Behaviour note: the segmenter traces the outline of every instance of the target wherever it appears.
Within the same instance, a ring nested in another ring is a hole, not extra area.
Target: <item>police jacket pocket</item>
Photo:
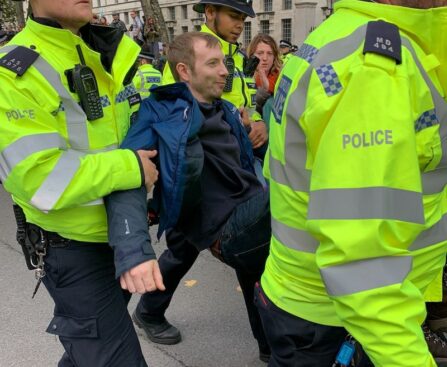
[[[98,337],[97,322],[97,318],[83,318],[83,319],[66,316],[59,315],[54,317],[45,331],[51,334],[69,338],[86,338],[93,339]]]

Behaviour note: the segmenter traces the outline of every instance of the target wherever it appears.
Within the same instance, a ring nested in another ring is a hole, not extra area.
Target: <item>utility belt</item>
[[[62,237],[56,233],[47,231],[32,223],[27,223],[25,215],[21,207],[15,204],[13,206],[17,227],[17,233],[16,238],[18,243],[20,244],[25,258],[26,264],[29,270],[35,270],[41,267],[41,262],[46,253],[48,246],[53,247],[67,247],[71,240]]]

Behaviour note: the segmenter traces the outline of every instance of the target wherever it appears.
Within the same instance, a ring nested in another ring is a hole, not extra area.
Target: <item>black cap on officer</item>
[[[279,45],[280,48],[292,48],[292,46],[291,42],[290,42],[286,40],[280,40]]]
[[[193,6],[193,10],[199,13],[205,13],[205,5],[209,4],[212,5],[216,5],[223,6],[231,8],[248,16],[254,18],[256,15],[252,7],[252,0],[202,0]]]
[[[154,58],[154,54],[149,52],[150,51],[142,50],[141,50],[138,57],[144,59],[148,60],[153,61],[155,57]]]

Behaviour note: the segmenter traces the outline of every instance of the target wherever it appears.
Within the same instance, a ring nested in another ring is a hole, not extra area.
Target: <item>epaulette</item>
[[[402,52],[401,39],[398,26],[384,21],[370,21],[367,26],[365,42],[363,52],[364,55],[369,52],[383,55],[395,60],[397,64],[401,64],[402,60]]]
[[[18,46],[9,52],[0,59],[0,66],[10,70],[19,76],[22,76],[37,59],[40,55],[32,49],[22,46]]]

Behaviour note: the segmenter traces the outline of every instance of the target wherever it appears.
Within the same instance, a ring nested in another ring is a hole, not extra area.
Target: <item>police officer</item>
[[[270,254],[255,298],[272,351],[270,366],[331,366],[341,345],[346,339],[341,356],[335,365],[349,365],[355,345],[351,338],[346,338],[346,330],[360,343],[375,366],[420,367],[437,366],[425,342],[421,326],[425,316],[424,298],[427,288],[443,268],[447,248],[445,219],[447,212],[447,102],[447,57],[444,37],[446,33],[447,1],[403,0],[382,0],[375,2],[342,0],[336,4],[336,12],[309,36],[299,53],[288,61],[278,82],[270,127],[270,144],[265,172],[270,178],[272,233]]]
[[[123,256],[119,249],[113,252],[107,243],[107,221],[102,197],[115,190],[136,188],[144,184],[149,189],[157,178],[157,171],[149,159],[157,152],[116,149],[128,129],[130,110],[138,107],[137,93],[131,82],[135,72],[133,68],[139,52],[138,46],[116,29],[89,25],[93,8],[90,1],[66,0],[30,0],[33,14],[22,31],[0,50],[0,177],[6,190],[12,194],[19,227],[18,236],[30,268],[36,268],[37,287],[42,280],[55,303],[54,316],[46,332],[57,335],[65,349],[59,367],[146,366],[136,334],[127,310],[130,293],[164,288],[154,253],[149,246],[134,256]],[[114,262],[124,270],[116,274]]]
[[[290,54],[292,47],[292,43],[286,40],[280,40],[279,45],[279,49],[281,54],[281,58],[284,64],[289,58],[291,58],[287,56],[290,55]]]
[[[201,31],[212,34],[220,40],[225,57],[226,66],[229,71],[224,91],[222,98],[241,108],[247,128],[250,130],[249,137],[252,143],[254,149],[262,147],[267,142],[268,136],[266,125],[262,120],[262,116],[255,111],[256,104],[255,100],[256,90],[256,86],[252,77],[245,76],[244,71],[245,55],[239,50],[239,45],[237,41],[242,33],[244,26],[244,22],[247,16],[254,18],[256,15],[252,7],[252,0],[201,0],[199,3],[195,4],[193,8],[196,12],[205,14],[206,22],[201,26]],[[174,79],[167,63],[163,75],[163,84],[173,83]]]
[[[152,64],[154,59],[154,55],[147,51],[142,50],[139,55],[138,60],[139,66],[136,74],[133,80],[133,82],[137,91],[140,95],[143,100],[148,97],[150,93],[149,90],[152,86],[161,84],[162,75]]]

